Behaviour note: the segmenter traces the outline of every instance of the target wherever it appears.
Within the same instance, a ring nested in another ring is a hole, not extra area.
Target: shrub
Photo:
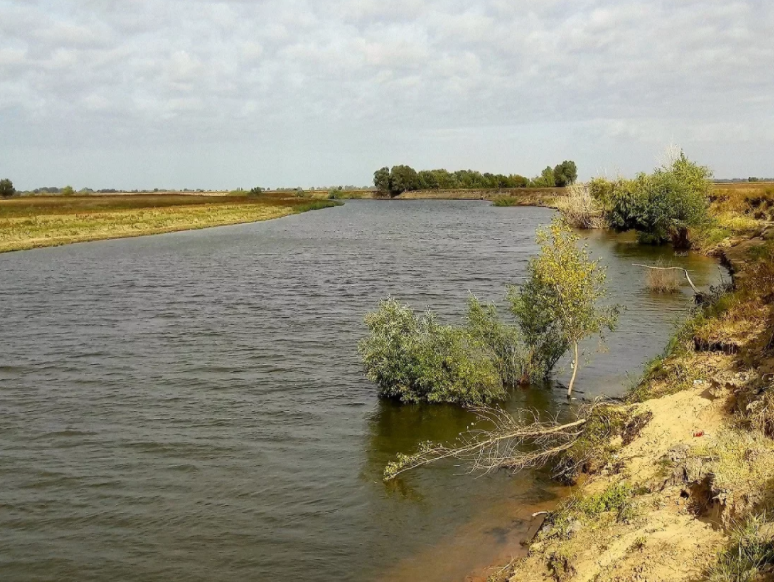
[[[299,188],[295,190],[295,196],[299,198],[310,198],[311,196],[312,195],[301,188]]]
[[[76,193],[72,186],[66,185],[61,191],[61,195],[66,196],[74,196]]]
[[[484,352],[463,330],[439,324],[432,311],[418,316],[408,307],[391,298],[381,302],[378,311],[366,315],[365,322],[370,334],[358,345],[367,377],[379,387],[381,396],[398,399],[407,403],[423,401],[479,404],[504,397],[504,392],[496,368]]]
[[[254,187],[246,194],[250,197],[256,197],[260,196],[263,192],[263,188],[259,187]]]
[[[507,386],[514,386],[523,381],[525,372],[524,349],[520,339],[518,328],[504,324],[500,319],[494,304],[481,304],[476,297],[471,296],[468,303],[466,329],[471,338],[490,352],[492,360],[503,384]]]
[[[635,180],[619,180],[607,184],[600,182],[594,184],[598,199],[603,203],[606,219],[612,228],[621,231],[635,229],[642,243],[660,244],[671,240],[676,247],[688,247],[688,229],[706,223],[711,183],[711,171],[687,159],[682,151],[674,160],[657,169],[651,174],[639,174]]]
[[[338,189],[332,189],[328,191],[327,197],[329,200],[333,200],[342,198],[342,191]]]

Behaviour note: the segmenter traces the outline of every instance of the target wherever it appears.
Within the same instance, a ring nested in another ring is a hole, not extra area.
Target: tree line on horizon
[[[381,168],[374,173],[374,185],[379,191],[395,196],[407,191],[426,190],[455,190],[460,189],[479,190],[518,188],[534,188],[563,187],[573,184],[577,179],[577,167],[574,161],[566,160],[552,168],[548,165],[539,175],[531,179],[518,174],[505,175],[501,174],[483,173],[472,170],[462,170],[451,172],[445,169],[425,170],[417,171],[408,165],[399,165]]]

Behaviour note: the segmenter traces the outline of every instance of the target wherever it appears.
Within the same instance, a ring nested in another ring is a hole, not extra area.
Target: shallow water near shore
[[[363,316],[389,293],[419,309],[430,306],[449,322],[461,318],[469,291],[483,300],[503,301],[506,284],[517,283],[535,249],[535,227],[550,222],[554,212],[543,208],[499,208],[477,201],[352,201],[341,207],[267,222],[0,255],[0,534],[0,570],[3,580],[463,580],[466,575],[508,555],[530,528],[530,514],[551,504],[561,492],[542,472],[474,477],[452,463],[429,467],[388,485],[381,482],[382,467],[398,452],[410,452],[420,440],[451,440],[471,422],[470,413],[452,406],[403,406],[377,400],[375,388],[363,378],[355,346],[364,333]],[[587,235],[592,253],[606,262],[612,298],[626,307],[617,331],[609,336],[605,354],[591,341],[577,383],[579,397],[622,394],[630,374],[663,349],[677,319],[691,307],[689,288],[676,295],[656,295],[645,289],[643,269],[631,265],[666,258],[689,269],[697,286],[716,283],[722,274],[714,261],[699,256],[675,257],[669,249],[638,246],[630,239],[597,232]],[[561,384],[569,377],[566,369],[553,387],[515,391],[506,407],[528,406],[561,415],[568,411]]]

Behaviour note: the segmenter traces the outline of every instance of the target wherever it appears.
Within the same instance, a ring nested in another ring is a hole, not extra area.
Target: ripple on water
[[[396,453],[409,451],[421,440],[450,440],[472,420],[468,413],[455,407],[398,406],[380,401],[360,370],[356,349],[364,314],[390,293],[420,309],[431,305],[445,321],[460,318],[469,291],[484,300],[503,300],[506,284],[517,282],[534,250],[534,228],[551,220],[552,212],[543,208],[497,209],[485,203],[422,201],[403,203],[352,201],[340,208],[262,223],[0,255],[0,304],[4,313],[0,337],[0,566],[3,580],[377,580],[451,579],[502,555],[523,532],[526,512],[551,502],[556,494],[542,473],[469,479],[454,465],[436,466],[385,487],[381,469]],[[592,252],[606,263],[615,300],[628,305],[606,354],[597,354],[579,376],[579,389],[587,395],[620,392],[623,375],[662,350],[674,320],[690,303],[689,295],[655,296],[644,290],[643,275],[632,263],[654,260],[667,250],[637,247],[620,238],[594,233],[589,240]],[[518,391],[508,406],[528,405],[560,414],[564,409],[561,386],[553,390]],[[707,285],[719,275],[714,263],[689,257],[672,259],[690,268],[699,285]]]

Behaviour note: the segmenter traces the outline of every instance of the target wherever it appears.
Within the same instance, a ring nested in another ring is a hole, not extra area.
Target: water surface
[[[374,387],[363,378],[356,352],[364,314],[390,293],[420,309],[430,305],[449,321],[460,318],[469,291],[484,300],[502,301],[506,285],[517,281],[534,249],[534,228],[551,220],[552,210],[533,208],[497,208],[475,201],[347,202],[345,206],[267,222],[0,255],[0,570],[3,580],[231,581],[236,580],[451,580],[503,556],[529,526],[529,513],[550,503],[558,492],[541,473],[470,478],[452,464],[428,468],[387,487],[379,480],[383,466],[397,452],[409,452],[419,441],[451,439],[471,421],[468,413],[455,407],[399,406],[376,399]],[[656,296],[645,290],[642,270],[631,265],[672,253],[665,249],[644,248],[600,232],[588,240],[593,252],[607,263],[614,298],[628,307],[604,355],[588,344],[591,361],[581,372],[577,385],[581,396],[621,393],[626,374],[663,349],[675,318],[689,307],[690,295]],[[508,406],[526,405],[560,413],[566,407],[560,387],[516,392]],[[690,256],[675,260],[690,267],[697,284],[706,285],[720,276],[713,262]]]

